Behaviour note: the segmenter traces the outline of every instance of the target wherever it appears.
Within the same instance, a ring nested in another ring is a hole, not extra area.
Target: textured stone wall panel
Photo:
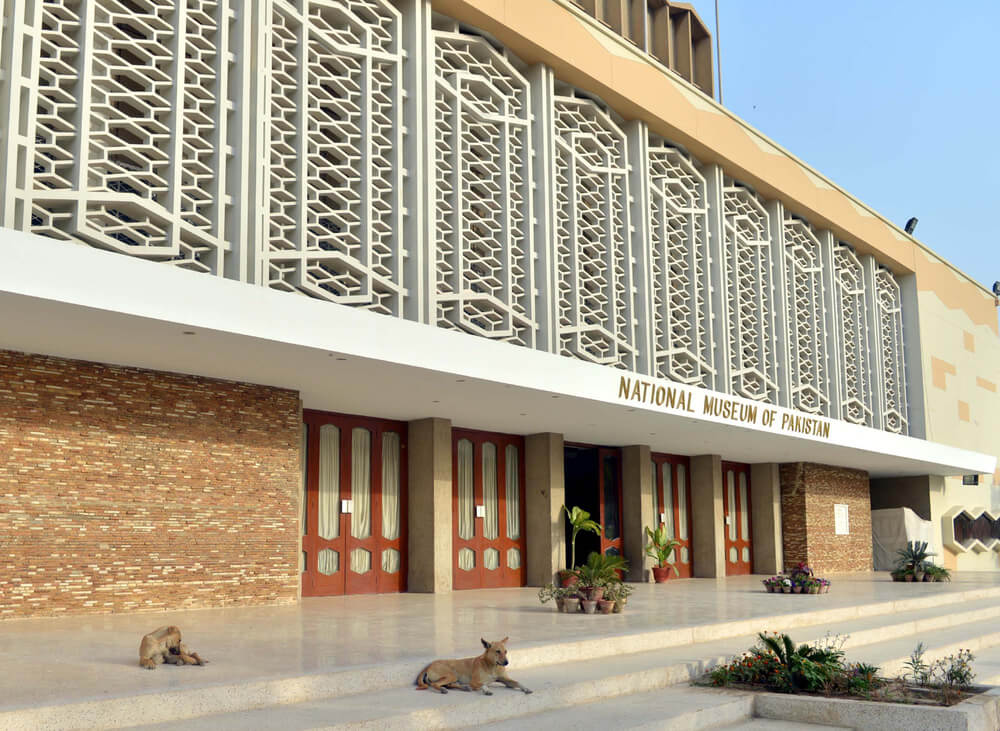
[[[297,393],[274,388],[32,355],[0,350],[0,579],[0,618],[283,603],[296,601],[299,587],[298,527],[300,408]]]

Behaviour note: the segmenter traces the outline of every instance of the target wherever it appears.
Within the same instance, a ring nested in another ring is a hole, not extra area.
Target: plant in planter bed
[[[925,573],[924,580],[938,582],[947,581],[951,581],[949,569],[929,563],[925,568]]]
[[[658,563],[652,570],[656,583],[664,583],[669,577],[669,573],[674,567],[671,557],[680,543],[667,535],[665,525],[661,523],[655,531],[648,527],[644,528],[648,541],[645,551],[646,555],[654,559]]]

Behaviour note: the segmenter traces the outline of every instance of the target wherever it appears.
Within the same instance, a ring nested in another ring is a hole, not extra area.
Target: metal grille
[[[789,351],[789,370],[791,378],[791,406],[809,413],[829,415],[829,382],[826,363],[824,296],[821,277],[820,244],[809,225],[796,218],[786,216],[784,220],[784,262],[786,277],[786,298]]]
[[[841,344],[843,394],[840,418],[855,424],[872,425],[871,394],[871,377],[867,355],[868,340],[863,269],[855,253],[847,245],[839,244],[834,249],[835,272],[834,277],[836,296],[835,303],[839,315],[837,319],[840,325],[839,339]]]
[[[907,434],[907,405],[904,374],[903,333],[900,290],[895,278],[888,270],[881,268],[875,274],[877,311],[877,318],[879,325],[879,335],[882,383],[882,404],[883,428],[888,431],[903,434]]]

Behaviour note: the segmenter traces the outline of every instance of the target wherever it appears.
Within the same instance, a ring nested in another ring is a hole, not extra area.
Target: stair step
[[[720,727],[720,731],[854,731],[847,727],[812,724],[808,723],[767,719],[761,718],[755,718],[748,721],[740,722],[734,725]]]

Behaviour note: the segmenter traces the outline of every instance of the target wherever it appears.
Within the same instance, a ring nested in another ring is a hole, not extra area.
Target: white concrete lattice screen
[[[633,262],[629,222],[628,157],[625,133],[597,103],[589,99],[557,94],[553,101],[553,113],[555,148],[555,226],[558,298],[558,353],[636,371],[638,350],[635,341]]]
[[[266,32],[271,37],[267,172],[269,223],[265,251],[268,285],[400,317],[403,312],[401,197],[402,183],[402,51],[401,15],[391,4],[375,0],[335,3],[301,0],[295,3],[273,0]]]
[[[533,317],[535,260],[533,254],[531,113],[529,83],[506,58],[482,38],[462,33],[455,27],[435,30],[435,168],[437,185],[434,308],[437,325],[535,348],[537,325]]]
[[[728,351],[731,362],[729,391],[744,397],[778,404],[777,367],[775,356],[774,291],[768,214],[760,198],[750,190],[726,178],[723,191],[723,238],[728,304]]]
[[[786,335],[789,346],[790,406],[805,412],[829,416],[830,412],[825,335],[825,299],[822,282],[821,245],[809,225],[799,219],[786,214],[783,221],[784,255],[787,324]]]
[[[143,3],[0,0],[4,104],[0,166],[5,182],[0,211],[4,226],[466,332],[901,433],[910,431],[900,285],[893,273],[750,190],[716,165],[704,165],[635,121],[625,123],[603,103],[562,82],[542,64],[528,68],[492,39],[431,11],[429,0],[156,0]]]
[[[652,330],[652,373],[659,377],[708,388],[714,387],[714,344],[711,327],[710,292],[706,182],[690,158],[655,135],[649,135],[647,172],[648,184],[646,211],[651,269],[650,291],[652,299],[650,318]]]

